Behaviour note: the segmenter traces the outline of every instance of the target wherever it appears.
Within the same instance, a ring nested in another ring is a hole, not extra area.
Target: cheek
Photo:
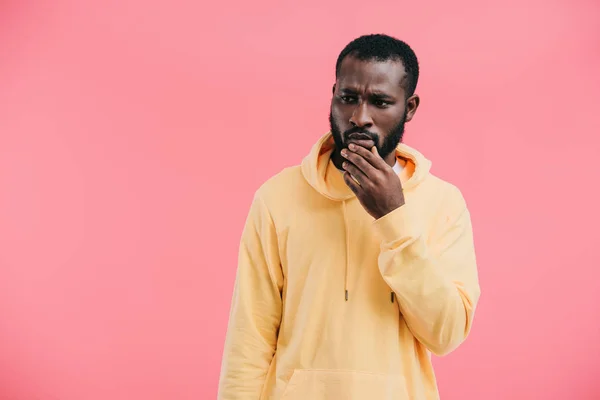
[[[404,117],[406,111],[405,107],[400,107],[393,110],[386,110],[386,113],[382,113],[379,117],[380,126],[387,132],[397,127],[400,123]]]
[[[348,122],[350,118],[350,117],[346,115],[347,113],[346,107],[342,107],[335,105],[332,108],[332,115],[337,124],[345,126]]]

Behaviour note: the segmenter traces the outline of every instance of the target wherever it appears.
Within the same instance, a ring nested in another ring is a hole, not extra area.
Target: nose
[[[350,123],[354,126],[359,127],[368,127],[372,126],[372,120],[369,114],[367,104],[366,102],[360,102],[355,108],[350,119]]]

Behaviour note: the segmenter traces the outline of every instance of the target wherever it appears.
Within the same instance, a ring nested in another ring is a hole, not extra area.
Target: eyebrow
[[[370,96],[375,98],[382,99],[394,100],[396,98],[386,93],[378,91],[373,91],[375,92],[370,93]],[[339,90],[341,93],[346,94],[357,95],[358,91],[355,90],[350,88],[343,88]]]
[[[374,92],[370,95],[373,97],[380,99],[385,99],[392,100],[396,97],[394,97],[388,94],[381,92]]]

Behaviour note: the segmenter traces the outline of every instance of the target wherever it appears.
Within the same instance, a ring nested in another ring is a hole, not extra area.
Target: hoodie
[[[406,204],[376,220],[366,212],[330,159],[334,143],[330,132],[319,139],[300,165],[285,169],[265,182],[255,193],[241,238],[238,263],[222,362],[218,396],[222,400],[338,400],[421,400],[440,399],[430,355],[446,355],[458,347],[469,335],[480,293],[470,214],[461,192],[454,186],[430,173],[431,162],[416,150],[402,143],[396,149],[397,160],[404,166],[400,174]]]

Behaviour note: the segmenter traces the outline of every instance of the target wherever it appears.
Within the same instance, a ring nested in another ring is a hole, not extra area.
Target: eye
[[[348,104],[352,103],[356,101],[356,98],[352,96],[344,95],[343,95],[339,97],[343,103],[347,103]]]
[[[377,99],[373,101],[373,104],[378,107],[383,108],[385,108],[392,104],[391,103],[384,100]]]

